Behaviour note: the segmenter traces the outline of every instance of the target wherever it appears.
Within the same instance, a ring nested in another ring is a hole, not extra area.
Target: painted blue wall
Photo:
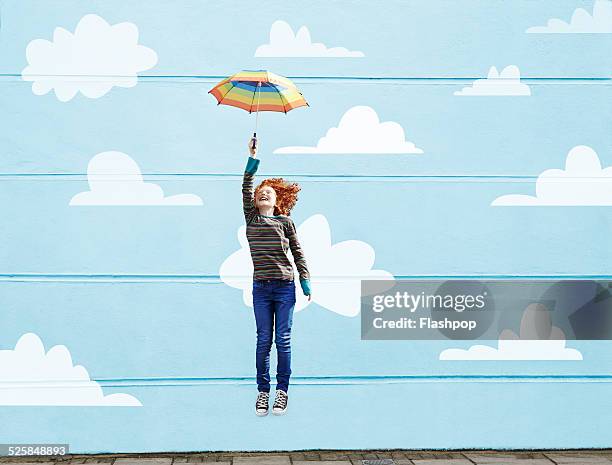
[[[612,201],[606,206],[492,207],[491,202],[505,194],[534,194],[538,175],[551,168],[564,169],[567,154],[575,145],[592,147],[604,168],[612,165],[612,33],[533,34],[524,31],[558,17],[568,21],[577,7],[593,12],[592,0],[485,0],[260,2],[177,2],[67,1],[46,2],[3,0],[0,9],[0,110],[0,196],[4,201],[0,248],[0,350],[0,387],[19,380],[8,356],[21,336],[34,332],[47,349],[62,344],[106,394],[125,393],[139,400],[140,407],[61,405],[56,401],[17,406],[0,397],[0,442],[66,442],[75,452],[351,448],[483,448],[610,447],[611,408],[612,346],[608,341],[567,341],[582,354],[582,361],[443,361],[438,358],[445,348],[470,346],[469,341],[360,341],[359,315],[348,316],[314,302],[294,316],[292,410],[284,417],[257,418],[253,413],[255,320],[239,289],[229,286],[219,269],[240,246],[236,233],[243,222],[239,189],[254,115],[219,105],[206,93],[221,78],[243,69],[267,69],[292,78],[311,105],[286,114],[260,114],[260,177],[281,175],[301,183],[300,201],[292,214],[297,226],[319,213],[328,221],[333,243],[360,240],[375,250],[374,267],[398,278],[462,276],[612,277]],[[97,14],[111,25],[127,21],[138,27],[138,43],[155,50],[158,60],[129,88],[115,87],[96,99],[79,94],[62,102],[52,92],[37,96],[21,74],[28,64],[25,47],[35,39],[51,40],[56,26],[72,31],[86,14]],[[166,196],[187,193],[200,196],[203,205],[73,206],[70,199],[88,188],[87,166],[96,153],[122,151],[137,163],[146,181],[160,185]],[[354,106],[371,106],[381,120],[396,122],[423,154],[274,154],[285,146],[313,146]],[[308,28],[313,41],[363,52],[363,58],[269,58],[253,56],[277,19]],[[530,96],[471,97],[454,95],[496,66],[499,70],[516,64]]]

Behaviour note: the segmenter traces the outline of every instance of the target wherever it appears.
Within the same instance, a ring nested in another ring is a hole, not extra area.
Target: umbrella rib
[[[276,86],[274,86],[275,89],[279,95],[280,98],[283,103],[283,110],[286,115],[287,112],[285,108],[285,103],[283,101],[283,96]]]
[[[254,98],[256,91],[253,92],[252,100],[249,111],[249,113],[252,113],[252,107],[254,99]]]
[[[226,92],[223,96],[219,102],[220,103],[227,97],[232,90],[234,90],[236,86],[232,83],[232,85],[231,89]]]

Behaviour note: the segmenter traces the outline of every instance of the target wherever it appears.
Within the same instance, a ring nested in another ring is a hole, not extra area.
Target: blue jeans
[[[272,335],[274,330],[274,340],[277,352],[277,388],[287,392],[291,373],[291,359],[290,340],[294,306],[296,301],[296,290],[294,281],[275,279],[269,280],[253,280],[253,302],[257,333],[256,358],[257,381],[258,391],[270,392],[269,360],[272,343]]]

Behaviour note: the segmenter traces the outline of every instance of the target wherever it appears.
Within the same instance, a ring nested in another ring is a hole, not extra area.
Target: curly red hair
[[[298,198],[298,193],[301,189],[297,183],[290,183],[281,178],[269,178],[261,182],[256,188],[254,194],[256,199],[259,190],[265,186],[269,186],[274,189],[276,196],[276,204],[274,210],[274,215],[290,215],[290,212],[297,202]]]

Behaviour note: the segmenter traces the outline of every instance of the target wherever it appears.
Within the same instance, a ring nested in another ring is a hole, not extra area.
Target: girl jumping
[[[287,183],[283,178],[272,178],[262,181],[253,192],[253,179],[258,167],[260,160],[256,158],[256,139],[252,138],[249,143],[250,154],[244,174],[242,187],[243,207],[246,223],[246,232],[254,269],[252,295],[257,332],[256,363],[258,395],[256,401],[256,415],[265,416],[268,412],[270,385],[269,362],[273,331],[277,354],[277,387],[272,412],[280,416],[287,411],[289,379],[291,374],[291,362],[290,339],[294,306],[296,301],[293,266],[287,255],[289,248],[294,259],[299,275],[302,292],[311,300],[310,278],[305,258],[299,242],[293,220],[289,217],[291,209],[295,206],[300,186],[294,183]]]

